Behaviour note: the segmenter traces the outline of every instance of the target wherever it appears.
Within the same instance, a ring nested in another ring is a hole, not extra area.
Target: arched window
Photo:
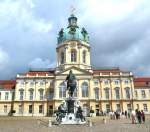
[[[98,100],[99,98],[99,88],[95,88],[94,91],[95,95],[95,99]]]
[[[71,52],[71,62],[76,62],[77,60],[77,53],[75,49],[72,49]]]
[[[116,87],[115,90],[116,99],[120,99],[120,91],[119,87]]]
[[[108,99],[109,99],[109,95],[110,97],[109,92],[109,88],[105,88],[105,98]]]
[[[59,87],[59,97],[61,98],[66,97],[66,87],[65,83],[61,83]]]
[[[126,89],[125,87],[126,98],[129,99],[130,99],[130,88],[128,86]]]
[[[64,55],[64,52],[61,52],[61,64],[65,63],[64,62],[64,57],[65,59]]]
[[[81,87],[82,91],[82,97],[88,97],[88,84],[85,82],[83,82]]]
[[[33,94],[34,90],[32,88],[30,89],[29,90],[29,99],[32,100],[33,100]]]
[[[22,89],[19,90],[20,96],[20,100],[22,101],[23,100],[24,90]]]
[[[82,57],[83,63],[86,63],[86,51],[84,50],[82,54]]]
[[[43,100],[44,98],[44,89],[40,88],[39,90],[39,94],[40,100]]]

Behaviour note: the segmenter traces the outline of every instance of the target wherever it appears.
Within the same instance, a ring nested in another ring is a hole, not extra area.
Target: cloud
[[[29,63],[29,67],[34,69],[35,68],[55,68],[55,64],[57,63],[54,62],[52,63],[47,59],[36,58]]]
[[[133,71],[137,75],[150,75],[148,68],[148,66],[150,70],[150,63],[148,59],[150,55],[147,49],[149,49],[150,30],[149,26],[150,18],[150,2],[146,0],[142,1],[138,0],[128,0],[124,1],[112,0],[101,1],[97,0],[91,1],[93,0],[83,1],[81,6],[84,10],[81,15],[81,22],[80,20],[81,25],[86,26],[90,34],[91,50],[91,55],[92,65],[96,67],[107,66],[118,66],[125,69]],[[146,70],[138,70],[140,69],[148,69]],[[88,18],[88,23],[87,21]]]
[[[125,69],[133,71],[137,75],[150,75],[149,49],[150,35],[150,29],[149,25],[150,21],[150,4],[149,0],[102,0],[84,0],[80,1],[74,0],[55,1],[43,0],[1,0],[0,3],[0,53],[2,57],[7,59],[0,59],[0,64],[4,65],[2,70],[6,72],[1,72],[0,79],[7,79],[13,77],[18,73],[27,71],[30,66],[37,68],[37,66],[42,67],[54,66],[56,62],[56,57],[57,35],[60,28],[68,26],[67,19],[70,14],[70,6],[73,4],[76,8],[76,15],[78,18],[78,25],[81,27],[85,27],[88,32],[89,32],[91,49],[91,57],[92,65],[96,67],[111,66],[118,66]]]
[[[39,33],[45,32],[43,33],[51,31],[52,27],[52,23],[51,22],[46,20],[43,18],[38,18],[34,15],[33,10],[33,5],[34,5],[32,1],[30,0],[21,0],[23,1],[15,0],[7,0],[2,2],[1,1],[0,8],[0,14],[1,23],[4,24],[0,26],[2,27],[6,27],[12,24],[17,24],[13,26],[19,26],[20,28],[22,27],[26,29],[30,30],[34,32],[41,32]]]
[[[7,53],[0,47],[0,71],[1,73],[4,72],[5,67],[6,67],[9,62],[9,57]]]
[[[31,6],[29,7],[34,8],[36,6],[33,1],[34,0],[27,0],[27,3]]]
[[[55,46],[49,43],[55,40],[52,36],[54,36],[53,29],[53,25],[51,20],[43,17],[39,17],[34,11],[36,4],[31,0],[21,0],[23,1],[17,0],[6,0],[4,1],[0,1],[0,36],[1,40],[0,41],[0,45],[3,49],[10,57],[9,61],[4,68],[7,72],[1,73],[0,78],[1,79],[6,79],[14,77],[18,72],[24,72],[26,71],[28,67],[28,63],[38,56],[46,58],[49,56],[49,49],[51,49]],[[49,59],[53,61],[54,56],[52,59],[50,57]],[[52,53],[55,52],[54,50]],[[46,50],[43,49],[45,48]]]
[[[91,24],[97,24],[95,25],[103,24],[105,25],[111,23],[124,19],[130,15],[132,14],[136,15],[133,13],[138,10],[141,6],[145,6],[145,4],[147,4],[146,0],[140,1],[142,0],[121,0],[123,1],[117,0],[84,0],[80,3],[80,8],[84,11],[81,18],[82,18],[82,21],[88,20],[93,23]],[[90,18],[94,18],[93,19],[89,19]]]

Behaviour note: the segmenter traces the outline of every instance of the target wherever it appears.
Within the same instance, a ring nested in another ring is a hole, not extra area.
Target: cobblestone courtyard
[[[150,119],[147,119],[146,123],[144,124],[131,124],[131,120],[127,119],[115,120],[110,120],[108,119],[106,124],[103,124],[102,118],[100,117],[91,118],[92,123],[93,121],[93,125],[94,126],[90,127],[86,124],[87,125],[53,125],[50,129],[48,126],[48,118],[44,117],[38,118],[32,117],[34,118],[28,117],[0,117],[0,132],[150,132]]]

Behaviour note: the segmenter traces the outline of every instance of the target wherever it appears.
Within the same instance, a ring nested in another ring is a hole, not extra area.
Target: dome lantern
[[[88,33],[85,28],[79,28],[77,24],[77,20],[78,20],[76,16],[72,13],[68,19],[68,26],[67,28],[63,28],[59,31],[57,41],[58,39],[58,44],[60,44],[64,42],[70,40],[68,41],[72,40],[83,41],[87,43],[88,45],[89,43],[89,38]]]
[[[74,26],[72,27],[77,27],[77,16],[76,18],[74,14],[70,14],[72,15],[68,18],[69,25],[67,26],[69,27]]]

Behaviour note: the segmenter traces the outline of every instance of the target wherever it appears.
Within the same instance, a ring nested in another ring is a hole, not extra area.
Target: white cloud
[[[8,26],[12,24],[15,24],[21,28],[25,28],[34,32],[43,33],[51,31],[52,27],[52,23],[49,21],[43,18],[39,18],[34,15],[33,11],[33,7],[35,6],[31,0],[14,0],[6,0],[2,2],[0,2],[0,16],[1,24],[0,29]]]
[[[32,1],[34,0],[27,0],[27,3],[31,6],[29,7],[34,8],[35,6],[34,2]]]
[[[3,69],[6,68],[6,67],[9,62],[9,57],[7,53],[0,47],[0,71],[3,72],[4,72]]]
[[[94,24],[97,24],[95,25],[102,23],[100,24],[105,24],[118,21],[124,19],[133,13],[140,8],[140,7],[146,5],[144,4],[148,4],[147,0],[83,0],[81,3],[80,9],[81,8],[82,8],[84,12],[82,15],[82,20],[80,21],[84,21],[88,19],[90,21]]]
[[[52,63],[47,59],[35,58],[34,60],[29,63],[29,67],[32,68],[54,68],[55,66],[55,62],[52,62]]]

